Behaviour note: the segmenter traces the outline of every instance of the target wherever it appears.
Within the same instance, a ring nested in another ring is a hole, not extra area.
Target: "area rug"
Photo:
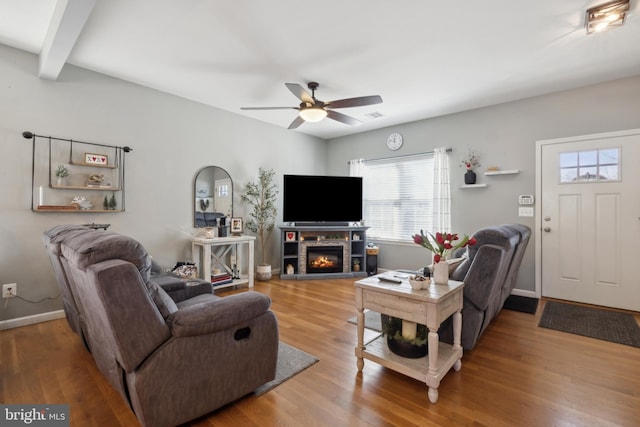
[[[547,328],[631,346],[640,347],[640,328],[631,314],[602,309],[552,301],[547,301],[538,326]]]
[[[254,393],[257,397],[271,390],[280,384],[291,378],[309,367],[319,361],[318,358],[285,343],[279,341],[278,355],[275,379],[257,388]]]
[[[365,313],[365,328],[376,331],[381,332],[382,329],[381,324],[381,318],[380,313],[373,311],[369,310],[365,310],[364,315]],[[346,321],[349,323],[357,324],[357,320],[356,316],[354,316]]]
[[[516,295],[510,295],[506,300],[503,306],[504,309],[508,309],[514,311],[522,312],[530,314],[535,314],[537,309],[539,299],[533,298]]]

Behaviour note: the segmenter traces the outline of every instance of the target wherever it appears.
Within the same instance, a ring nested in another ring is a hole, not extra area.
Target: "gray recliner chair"
[[[66,262],[61,255],[60,242],[64,239],[95,229],[84,225],[72,225],[57,225],[44,233],[42,237],[45,248],[53,268],[61,293],[65,316],[72,330],[80,336],[86,348],[90,351],[87,336],[87,330],[79,306],[79,302],[70,284],[63,264]],[[152,268],[150,276],[150,280],[158,285],[176,301],[186,300],[203,293],[211,293],[211,285],[206,280],[186,280],[172,273],[161,272],[159,267],[152,262]],[[198,286],[194,286],[195,282],[200,282]]]
[[[84,321],[81,316],[81,312],[78,307],[78,302],[69,283],[66,273],[62,264],[62,260],[60,246],[60,242],[63,237],[87,231],[90,228],[80,225],[60,225],[47,230],[42,237],[44,245],[52,265],[61,293],[65,316],[70,327],[82,340],[84,345],[88,350],[88,342],[86,338],[86,327]]]
[[[249,393],[275,377],[278,346],[278,329],[276,317],[269,309],[271,301],[267,296],[256,292],[247,292],[224,297],[215,296],[210,283],[196,281],[195,286],[165,283],[168,293],[158,281],[171,282],[171,278],[159,276],[157,281],[151,280],[151,261],[145,249],[134,239],[111,232],[88,229],[70,229],[77,226],[46,231],[45,243],[54,239],[60,255],[59,262],[69,287],[68,294],[74,299],[80,322],[71,319],[69,324],[80,325],[98,368],[131,407],[143,426],[172,426],[184,423],[210,412]]]
[[[516,284],[517,274],[530,237],[531,231],[527,226],[519,224],[506,224],[484,228],[473,234],[477,241],[476,245],[465,248],[462,252],[466,251],[466,259],[450,274],[450,279],[464,281],[462,320],[462,345],[465,350],[471,350],[487,327],[503,307],[504,303]],[[452,318],[445,320],[440,329],[440,340],[451,343],[453,339]],[[461,256],[460,252],[453,256]]]

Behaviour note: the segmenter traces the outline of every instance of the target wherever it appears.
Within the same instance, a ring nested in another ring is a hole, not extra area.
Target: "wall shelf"
[[[40,205],[34,210],[41,212],[61,212],[84,213],[105,213],[124,212],[120,209],[111,210],[97,209],[79,209],[71,205]]]
[[[80,190],[103,191],[120,191],[123,189],[119,187],[105,186],[70,186],[56,185],[52,184],[49,188],[56,189],[61,189]]]
[[[24,132],[23,136],[32,141],[32,159],[31,210],[37,212],[88,213],[108,213],[125,212],[125,154],[133,150],[129,147],[124,147],[37,135],[31,132]],[[56,178],[56,165],[63,166],[71,173],[62,180]],[[90,153],[101,158],[106,164],[88,163],[82,160]],[[80,209],[79,204],[90,205],[90,209]],[[82,199],[81,203],[75,203],[76,198]],[[36,143],[36,139],[46,143]],[[112,209],[107,209],[107,204],[111,205]]]
[[[461,189],[480,188],[488,187],[487,186],[487,184],[466,184],[458,186]]]
[[[97,164],[82,162],[73,161],[69,161],[70,166],[71,165],[84,166],[88,166],[98,168],[116,169],[120,166],[117,164],[106,164],[108,165]]]
[[[484,172],[484,175],[487,176],[503,175],[518,174],[519,172],[519,170],[499,170],[497,171],[490,171]]]

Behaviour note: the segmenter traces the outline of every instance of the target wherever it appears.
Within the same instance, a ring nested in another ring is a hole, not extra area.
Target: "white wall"
[[[239,196],[247,182],[256,178],[258,167],[274,168],[280,186],[283,173],[325,174],[327,149],[325,141],[119,80],[71,66],[65,66],[57,82],[45,81],[37,78],[38,60],[34,55],[0,45],[0,168],[3,178],[0,206],[0,284],[17,282],[19,295],[32,301],[58,295],[58,288],[41,240],[42,231],[60,223],[111,223],[111,230],[129,235],[139,240],[163,267],[170,268],[176,261],[190,259],[190,235],[193,231],[193,179],[199,169],[208,165],[220,166],[228,171],[234,181],[234,216],[246,215]],[[126,212],[99,214],[39,213],[30,211],[31,177],[31,142],[20,135],[27,130],[39,134],[91,142],[134,147],[126,159]],[[60,309],[60,298],[33,304],[15,298],[0,304],[0,321]],[[275,232],[271,242],[272,265],[279,266],[279,234]]]
[[[434,147],[445,146],[453,148],[450,165],[452,173],[452,227],[455,232],[469,234],[487,225],[516,222],[534,227],[534,218],[518,217],[518,194],[535,194],[535,141],[540,140],[636,128],[640,127],[640,76],[523,100],[349,136],[329,141],[328,174],[348,174],[347,160],[355,158],[373,159],[431,151]],[[387,269],[400,268],[416,268],[427,263],[430,253],[411,242],[408,235],[406,244],[380,244],[379,267]],[[519,175],[488,177],[478,173],[478,183],[486,183],[488,187],[477,189],[458,189],[463,182],[464,169],[458,166],[470,147],[480,153],[480,173],[488,166],[497,166],[502,170],[519,169]],[[534,248],[536,233],[534,229],[519,276],[517,288],[530,293],[535,289],[534,262]],[[386,149],[386,138],[393,130],[404,135],[404,146],[395,153]]]

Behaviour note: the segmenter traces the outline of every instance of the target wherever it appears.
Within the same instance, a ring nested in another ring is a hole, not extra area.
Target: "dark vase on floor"
[[[475,184],[476,182],[476,173],[471,170],[469,170],[465,173],[464,178],[465,184],[468,185]]]

